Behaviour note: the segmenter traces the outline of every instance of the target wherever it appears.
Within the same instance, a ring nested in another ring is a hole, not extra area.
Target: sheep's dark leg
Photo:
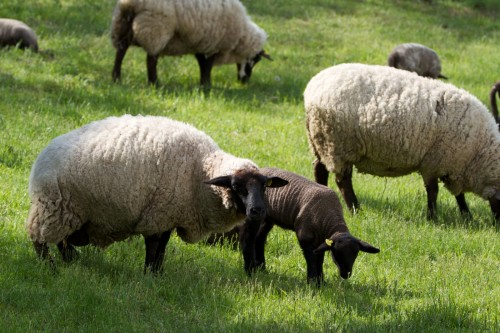
[[[58,243],[57,246],[62,256],[63,261],[68,262],[72,261],[78,257],[78,251],[73,246],[85,246],[89,244],[90,240],[86,228],[86,224],[82,228],[76,231],[72,234],[64,241]]]
[[[50,258],[49,253],[49,249],[47,245],[48,244],[37,242],[38,241],[33,241],[33,245],[36,253],[39,258],[43,260],[51,259]]]
[[[157,68],[158,56],[148,54],[146,62],[147,62],[147,69],[148,79],[149,83],[158,86],[157,72]]]
[[[434,179],[431,179],[427,182],[425,182],[425,186],[427,194],[427,202],[428,206],[427,217],[429,219],[435,219],[436,217],[436,207],[437,197],[439,189],[438,184],[438,179],[436,178],[432,178]]]
[[[260,226],[257,232],[255,243],[255,266],[259,269],[264,270],[266,269],[265,260],[265,246],[268,234],[273,229],[274,224],[268,216]]]
[[[316,182],[323,185],[328,186],[328,179],[329,173],[324,164],[318,159],[314,161],[314,174]]]
[[[498,190],[495,195],[490,198],[489,199],[491,210],[495,219],[495,222],[498,222],[500,219],[500,194]]]
[[[169,240],[172,231],[166,231],[160,235],[156,235],[145,237],[146,251],[146,256],[145,260],[144,273],[150,271],[154,273],[161,271],[165,253],[166,246]]]
[[[242,250],[244,261],[244,267],[245,271],[249,276],[255,271],[257,267],[255,258],[256,236],[258,229],[260,226],[259,222],[251,221],[247,219],[244,224],[240,226],[240,242]]]
[[[68,262],[72,261],[78,257],[78,252],[71,244],[66,241],[62,241],[57,244],[57,246],[64,262]]]
[[[466,202],[464,193],[461,193],[456,196],[455,197],[461,213],[463,217],[467,218],[471,218],[472,216],[472,215],[468,207],[467,202]]]
[[[121,76],[121,69],[122,63],[128,48],[130,45],[129,43],[124,41],[117,49],[115,57],[115,60],[113,69],[112,74],[112,78],[114,82],[120,80]]]
[[[317,287],[320,287],[324,280],[323,272],[324,252],[316,254],[314,253],[314,249],[312,246],[301,243],[301,247],[306,261],[307,267],[307,283],[315,283]]]
[[[211,86],[211,72],[215,58],[215,54],[209,57],[205,57],[205,55],[204,54],[196,53],[195,56],[198,62],[200,70],[200,85],[206,88],[210,88]]]
[[[359,209],[359,203],[352,186],[352,165],[346,168],[343,174],[336,174],[336,182],[343,197],[345,201],[347,206],[351,212],[355,211]]]

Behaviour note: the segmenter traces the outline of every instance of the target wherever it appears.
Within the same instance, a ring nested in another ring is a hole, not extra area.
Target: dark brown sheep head
[[[256,170],[240,170],[231,175],[217,177],[204,182],[211,185],[224,187],[230,189],[235,206],[239,212],[245,214],[250,221],[260,221],[264,219],[266,214],[266,206],[264,198],[264,192],[267,187],[275,188],[287,185],[289,182],[279,177],[268,177],[263,175]]]
[[[348,232],[337,232],[322,243],[314,252],[316,254],[331,250],[332,258],[339,270],[340,276],[344,279],[349,278],[352,274],[353,265],[358,255],[359,251],[370,253],[378,253],[380,250],[365,242],[354,237]]]

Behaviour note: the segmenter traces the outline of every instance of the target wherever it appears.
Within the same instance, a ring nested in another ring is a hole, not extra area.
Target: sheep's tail
[[[113,45],[117,50],[122,47],[125,43],[127,46],[131,44],[133,36],[133,32],[132,27],[133,21],[136,15],[136,9],[133,1],[123,0],[117,3],[113,17],[111,31],[111,37]]]
[[[500,122],[496,100],[496,96],[497,92],[500,98],[500,81],[499,81],[494,84],[490,93],[490,100],[492,111],[492,112],[497,123],[498,125],[499,123],[499,130],[500,128]]]

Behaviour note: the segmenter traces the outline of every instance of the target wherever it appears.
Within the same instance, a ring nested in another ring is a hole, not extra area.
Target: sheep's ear
[[[358,240],[358,243],[361,251],[369,253],[379,253],[380,251],[380,249],[376,248],[364,241],[360,240]]]
[[[273,60],[269,54],[267,54],[263,49],[260,53],[260,57],[261,55],[262,57],[267,59],[271,61]]]
[[[282,187],[288,184],[289,182],[279,177],[268,177],[266,183],[266,187],[275,188]]]
[[[334,243],[333,240],[327,239],[325,241],[313,251],[315,253],[313,254],[318,254],[323,253],[327,251],[332,249]]]
[[[223,187],[227,188],[231,188],[231,176],[221,176],[203,182],[206,184],[208,184]]]

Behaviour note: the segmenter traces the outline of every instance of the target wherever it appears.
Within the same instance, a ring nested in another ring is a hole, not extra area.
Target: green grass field
[[[310,78],[325,67],[346,62],[384,64],[391,49],[401,42],[418,42],[434,48],[440,56],[449,82],[469,91],[487,105],[491,85],[500,78],[500,3],[495,0],[389,0],[243,1],[254,21],[267,31],[269,38],[266,50],[275,60],[259,62],[247,87],[237,83],[235,65],[213,68],[211,94],[203,94],[198,87],[198,66],[193,56],[161,58],[158,69],[160,88],[149,87],[146,82],[145,52],[137,47],[129,50],[122,69],[122,83],[113,84],[110,77],[115,53],[108,36],[114,1],[38,0],[0,2],[0,16],[21,19],[36,30],[44,54],[0,49],[0,332],[464,332],[500,332],[500,239],[487,202],[469,193],[467,197],[474,219],[462,220],[453,197],[443,187],[438,198],[438,220],[425,220],[426,198],[423,182],[417,174],[393,179],[354,174],[354,185],[363,208],[357,215],[344,214],[352,234],[382,249],[378,255],[359,254],[351,279],[342,281],[332,260],[325,258],[326,285],[319,290],[306,284],[306,265],[294,233],[273,229],[267,245],[268,272],[249,277],[244,274],[242,255],[228,247],[184,243],[175,235],[167,246],[164,275],[154,277],[142,274],[144,246],[141,236],[115,244],[103,251],[92,247],[82,248],[78,261],[64,265],[57,256],[56,273],[36,258],[24,226],[30,202],[27,192],[29,170],[36,157],[52,138],[100,118],[127,113],[161,115],[188,122],[211,135],[225,151],[252,159],[261,166],[277,166],[312,178],[312,156],[308,148],[305,133],[302,93]]]

